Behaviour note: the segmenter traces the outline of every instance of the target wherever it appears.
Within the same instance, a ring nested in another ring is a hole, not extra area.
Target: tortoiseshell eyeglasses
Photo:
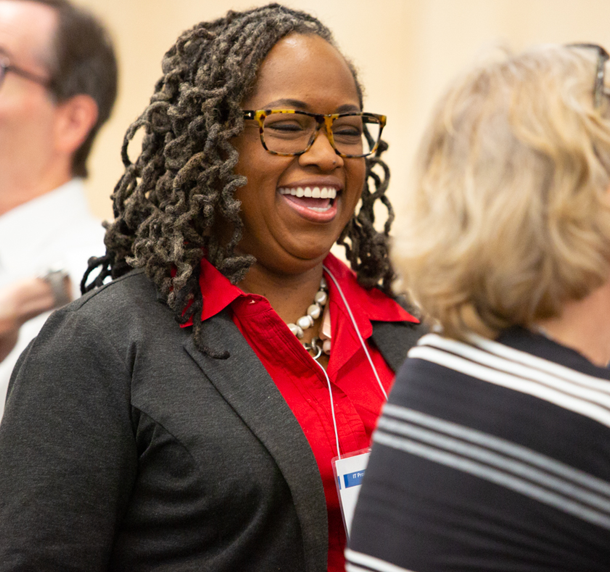
[[[600,45],[589,43],[573,43],[565,45],[567,47],[591,49],[596,51],[598,55],[594,84],[593,96],[594,100],[594,108],[597,109],[601,107],[603,95],[610,95],[610,93],[604,85],[605,75],[605,64],[610,58],[610,56],[606,50]]]
[[[310,149],[322,127],[324,125],[329,142],[339,156],[346,158],[358,158],[370,156],[377,150],[386,121],[386,116],[371,113],[359,112],[331,114],[316,114],[297,110],[281,109],[268,109],[264,110],[244,110],[244,119],[258,121],[261,143],[269,153],[282,156],[295,156],[302,155]]]

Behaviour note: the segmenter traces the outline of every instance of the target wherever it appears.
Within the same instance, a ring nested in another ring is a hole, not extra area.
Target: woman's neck
[[[262,295],[268,299],[270,304],[284,322],[293,324],[297,319],[305,314],[307,309],[313,302],[314,296],[320,288],[320,284],[323,273],[323,269],[321,264],[301,274],[295,275],[279,274],[271,272],[255,263],[250,269],[243,281],[237,285],[246,292]]]
[[[610,281],[581,300],[567,302],[560,317],[538,321],[533,325],[551,338],[561,344],[576,350],[597,366],[606,367],[610,361]]]

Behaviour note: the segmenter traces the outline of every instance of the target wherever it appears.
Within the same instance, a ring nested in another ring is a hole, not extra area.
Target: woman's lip
[[[291,209],[302,217],[312,222],[324,223],[332,221],[337,214],[337,198],[309,198],[285,192],[287,189],[280,189],[279,195]]]

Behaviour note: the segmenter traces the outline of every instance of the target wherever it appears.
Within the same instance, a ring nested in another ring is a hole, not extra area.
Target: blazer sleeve
[[[54,314],[21,358],[13,374],[4,416],[0,429],[0,572],[101,571],[107,569],[116,528],[124,512],[136,476],[137,454],[131,422],[129,369],[123,357],[116,351],[97,327],[77,312],[66,309]]]

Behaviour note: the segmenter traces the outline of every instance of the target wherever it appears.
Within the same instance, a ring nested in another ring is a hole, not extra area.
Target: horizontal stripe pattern
[[[610,371],[595,366],[568,349],[520,328],[513,328],[501,337],[502,343],[472,335],[466,343],[431,334],[423,337],[396,379],[393,392],[373,436],[373,451],[353,524],[350,548],[358,554],[367,552],[375,559],[349,558],[351,572],[404,570],[494,570],[607,570],[610,559],[610,467],[608,457],[610,417]]]
[[[413,572],[412,570],[408,570],[380,559],[347,548],[345,552],[346,562],[346,572]]]
[[[408,408],[387,404],[384,409],[384,414],[373,437],[375,442],[481,478],[514,491],[610,531],[610,483],[527,448],[479,431],[442,420]]]
[[[594,420],[610,428],[610,382],[583,374],[545,360],[482,338],[473,338],[479,345],[473,346],[454,340],[450,340],[434,334],[428,334],[421,339],[418,345],[410,350],[408,357],[428,361],[478,379],[541,399]]]
[[[410,421],[467,441],[487,447],[499,453],[511,456],[581,485],[599,493],[610,500],[610,483],[525,447],[480,431],[450,422],[417,411],[387,403],[383,411],[385,417],[393,417]],[[380,422],[386,422],[383,417]]]
[[[527,366],[531,368],[541,370],[559,378],[563,378],[590,388],[598,390],[610,395],[610,385],[607,379],[601,379],[575,370],[546,359],[515,349],[505,345],[482,337],[471,333],[470,338],[473,344],[490,353]]]

